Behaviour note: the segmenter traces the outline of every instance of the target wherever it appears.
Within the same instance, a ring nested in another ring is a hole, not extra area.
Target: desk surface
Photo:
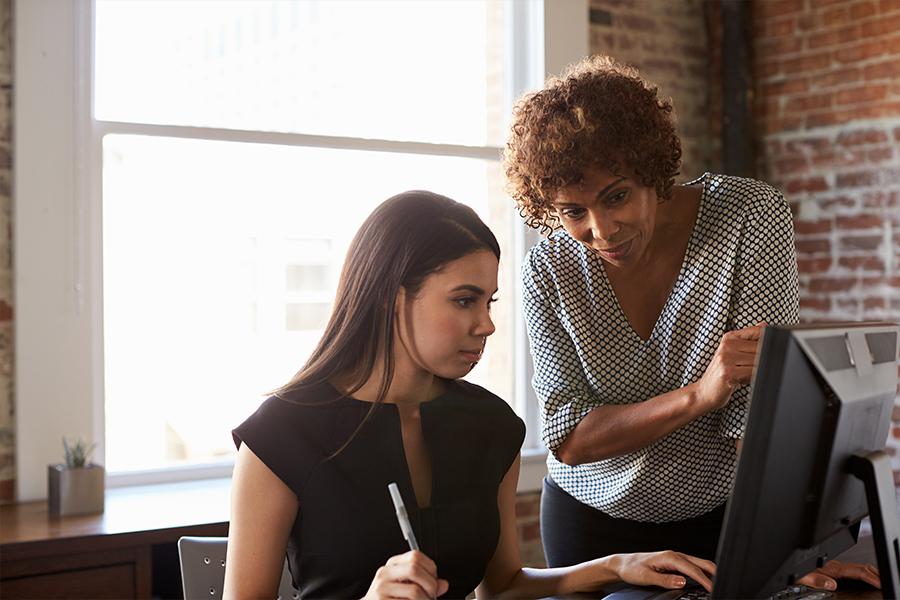
[[[104,545],[110,548],[133,542],[134,536],[141,536],[152,543],[155,537],[170,539],[184,529],[195,531],[208,529],[210,533],[193,533],[197,535],[222,535],[229,519],[229,503],[230,479],[107,489],[103,514],[60,517],[48,515],[46,500],[0,506],[0,545],[3,549],[4,559],[47,552],[50,544],[60,548],[72,545],[89,538],[104,540]]]

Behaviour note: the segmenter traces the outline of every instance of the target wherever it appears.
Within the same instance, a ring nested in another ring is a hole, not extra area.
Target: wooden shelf
[[[0,507],[0,582],[4,598],[152,598],[154,580],[178,578],[179,573],[154,573],[154,547],[166,546],[169,554],[182,535],[226,536],[228,524],[230,479],[107,489],[104,514],[57,517],[48,514],[46,501],[19,503]]]

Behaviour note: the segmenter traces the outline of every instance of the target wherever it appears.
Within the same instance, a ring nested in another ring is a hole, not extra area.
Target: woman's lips
[[[611,260],[619,260],[628,254],[631,248],[633,239],[624,243],[605,249],[595,249],[597,253]]]
[[[482,354],[480,350],[478,351],[461,351],[460,353],[467,362],[476,363],[480,361]]]

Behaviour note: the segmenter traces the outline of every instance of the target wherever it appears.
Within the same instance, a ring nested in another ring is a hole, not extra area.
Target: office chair
[[[227,537],[199,537],[183,536],[178,541],[178,546],[183,592],[185,600],[221,600],[224,581]],[[298,600],[299,592],[292,587],[292,580],[285,560],[278,592],[278,600]]]

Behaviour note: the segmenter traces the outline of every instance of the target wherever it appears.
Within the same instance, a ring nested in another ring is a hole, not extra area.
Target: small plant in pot
[[[101,513],[104,509],[104,488],[105,474],[102,466],[90,462],[90,456],[96,444],[89,444],[79,437],[72,442],[62,438],[65,455],[65,464],[48,465],[48,494],[49,514],[54,515],[71,515]]]

